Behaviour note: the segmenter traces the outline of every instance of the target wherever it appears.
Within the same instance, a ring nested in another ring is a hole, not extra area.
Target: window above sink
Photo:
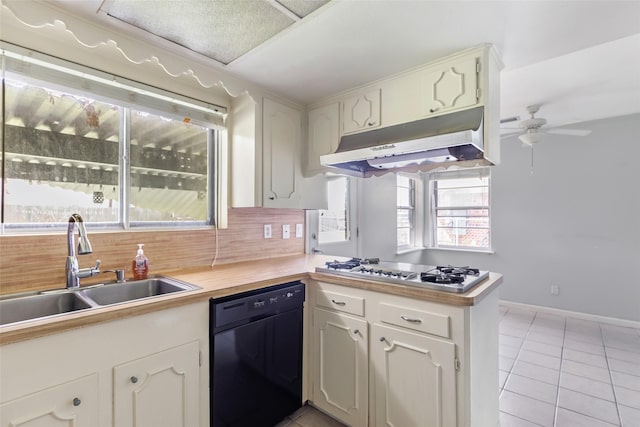
[[[63,229],[70,211],[79,212],[91,228],[180,227],[214,224],[216,168],[215,154],[223,134],[224,108],[185,97],[16,47],[3,51],[3,123],[4,149],[2,156],[5,178],[2,183],[3,227],[4,231]]]

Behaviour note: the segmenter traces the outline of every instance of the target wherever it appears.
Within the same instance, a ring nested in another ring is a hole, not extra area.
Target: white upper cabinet
[[[499,164],[499,127],[500,71],[502,63],[493,45],[483,44],[370,83],[364,86],[337,94],[311,106],[311,113],[337,102],[340,104],[340,134],[337,138],[332,135],[330,141],[322,140],[321,147],[331,147],[337,144],[340,136],[408,123],[426,118],[477,107],[484,107],[483,127],[484,159],[488,160],[487,164]],[[315,144],[312,126],[318,126],[312,122],[318,119],[309,114],[309,127],[308,174],[324,171],[315,167],[319,164],[319,156],[310,145]],[[329,132],[324,132],[322,138],[329,138]]]
[[[340,108],[338,102],[309,111],[308,116],[308,137],[307,142],[305,174],[310,175],[324,171],[325,168],[320,164],[320,156],[328,154],[334,153],[338,147],[340,134],[340,125],[339,121],[340,113]]]
[[[422,115],[426,116],[452,110],[475,106],[480,101],[480,93],[478,85],[480,65],[480,58],[470,57],[462,60],[430,68],[421,73]]]
[[[379,127],[381,124],[380,106],[381,100],[381,88],[376,88],[360,94],[347,98],[342,101],[342,133],[346,134]]]
[[[232,100],[233,115],[229,129],[230,141],[230,175],[231,179],[230,196],[231,207],[267,207],[272,208],[327,209],[327,200],[325,184],[322,176],[303,178],[302,173],[303,144],[302,137],[303,126],[301,110],[267,98],[260,98],[259,103],[246,94]]]
[[[301,112],[265,97],[263,105],[263,207],[295,208],[300,207],[300,181],[302,180],[300,162]]]

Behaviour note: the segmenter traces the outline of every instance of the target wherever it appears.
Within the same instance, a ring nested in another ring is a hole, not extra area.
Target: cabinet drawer
[[[318,290],[317,295],[317,305],[327,308],[352,314],[360,316],[364,316],[364,298],[325,290]]]
[[[380,315],[382,322],[439,336],[446,338],[450,338],[450,316],[393,305],[382,303],[380,306]]]

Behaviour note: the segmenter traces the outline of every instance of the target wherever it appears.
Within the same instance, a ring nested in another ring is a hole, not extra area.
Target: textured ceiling
[[[107,15],[220,62],[224,64],[228,64],[282,31],[329,0],[270,0],[253,0],[249,1],[229,0],[151,1],[129,0],[111,0],[101,8]]]

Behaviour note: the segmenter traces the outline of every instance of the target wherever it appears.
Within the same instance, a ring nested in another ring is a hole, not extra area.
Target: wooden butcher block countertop
[[[198,302],[202,302],[214,297],[219,297],[293,281],[311,279],[379,292],[387,293],[456,306],[472,306],[502,283],[502,275],[492,272],[487,280],[465,293],[457,294],[430,289],[391,283],[384,283],[315,272],[315,266],[324,266],[325,261],[334,259],[334,257],[301,254],[293,256],[274,258],[184,270],[162,272],[157,274],[174,278],[201,287],[197,290],[164,296],[78,311],[41,320],[16,323],[0,327],[0,345],[25,340],[94,324]]]

